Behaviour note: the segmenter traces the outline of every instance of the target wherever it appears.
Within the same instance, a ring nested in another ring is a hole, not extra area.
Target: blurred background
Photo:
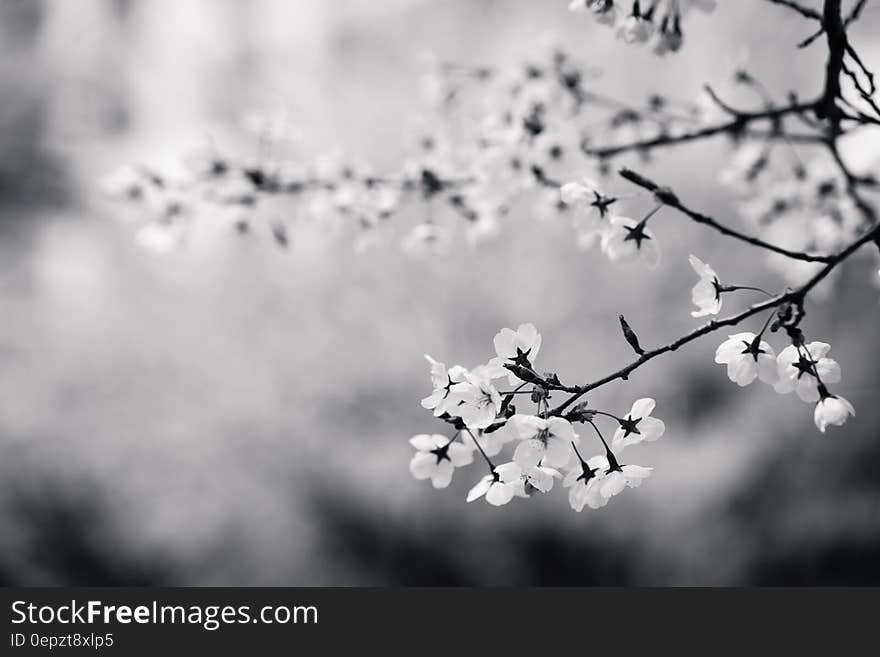
[[[494,242],[438,260],[412,258],[393,245],[357,255],[346,241],[294,229],[288,250],[276,249],[267,235],[235,236],[157,256],[138,247],[115,207],[96,193],[99,177],[126,162],[162,163],[206,141],[245,155],[258,147],[239,127],[248,111],[283,109],[300,132],[296,153],[307,157],[338,144],[382,170],[397,165],[418,123],[413,104],[426,54],[469,64],[499,64],[529,57],[551,33],[583,60],[604,68],[601,89],[638,102],[653,91],[689,100],[709,81],[730,100],[747,102],[731,84],[732,68],[744,64],[771,89],[815,94],[821,83],[823,46],[794,50],[811,29],[801,19],[761,1],[723,2],[714,16],[690,19],[683,53],[662,59],[616,42],[611,32],[566,11],[566,1],[492,0],[254,0],[150,0],[1,0],[0,5],[0,494],[0,585],[123,584],[221,585],[695,585],[880,584],[880,372],[880,308],[867,257],[846,264],[834,293],[808,307],[807,336],[831,342],[845,378],[837,388],[859,412],[845,427],[821,434],[813,427],[811,406],[758,385],[739,390],[712,361],[722,335],[697,342],[590,396],[591,402],[623,413],[638,396],[653,395],[668,431],[660,442],[628,449],[627,459],[656,468],[648,482],[599,511],[572,512],[562,491],[499,509],[463,500],[482,472],[480,465],[457,473],[450,490],[438,491],[408,475],[411,434],[446,430],[418,405],[431,386],[422,353],[469,366],[488,359],[497,329],[533,321],[545,337],[540,364],[572,382],[594,379],[631,359],[615,318],[622,312],[649,346],[690,330],[691,251],[737,282],[778,289],[785,285],[761,257],[667,212],[657,220],[665,256],[657,273],[611,266],[597,253],[576,250],[568,225],[534,221],[525,203]],[[691,205],[736,224],[731,195],[716,182],[726,146],[718,141],[664,152],[643,170],[676,188]],[[867,63],[880,66],[880,8],[869,6],[853,34]]]

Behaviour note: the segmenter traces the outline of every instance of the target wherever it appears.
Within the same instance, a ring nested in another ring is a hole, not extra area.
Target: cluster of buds
[[[618,37],[628,43],[642,44],[650,43],[654,53],[661,55],[671,52],[677,52],[683,45],[682,18],[692,7],[708,13],[714,11],[716,4],[715,0],[572,0],[569,5],[570,11],[591,13],[598,23],[614,28]]]
[[[478,452],[490,471],[472,487],[467,496],[468,503],[483,497],[490,505],[501,506],[516,498],[530,498],[533,494],[550,492],[558,478],[569,491],[569,503],[574,510],[605,507],[609,500],[629,487],[637,487],[651,474],[651,468],[621,463],[621,453],[626,447],[656,440],[665,432],[664,422],[652,416],[655,400],[648,398],[636,400],[629,412],[620,417],[582,402],[568,410],[565,405],[552,408],[549,401],[555,392],[577,393],[578,388],[563,385],[555,373],[537,373],[534,364],[541,347],[541,336],[532,324],[522,324],[515,330],[504,328],[494,338],[495,356],[484,364],[469,369],[458,365],[450,367],[426,355],[431,368],[432,393],[422,401],[422,406],[453,428],[452,438],[442,434],[418,434],[409,440],[416,450],[409,467],[415,479],[430,480],[435,489],[449,486],[456,468],[472,464]],[[575,424],[590,425],[598,441],[599,454],[588,456],[587,444],[576,431]],[[600,417],[614,421],[615,429],[609,445],[598,425]],[[510,449],[509,461],[497,463],[492,459]],[[525,412],[524,406],[533,406],[532,412]]]

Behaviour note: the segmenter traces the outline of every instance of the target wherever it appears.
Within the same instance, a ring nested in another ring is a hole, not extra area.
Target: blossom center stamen
[[[619,420],[619,424],[624,430],[624,438],[632,434],[636,434],[640,435],[640,431],[637,427],[638,423],[644,418],[632,418],[630,414],[625,418]]]

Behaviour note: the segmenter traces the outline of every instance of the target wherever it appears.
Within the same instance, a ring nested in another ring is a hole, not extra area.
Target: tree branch
[[[767,0],[768,2],[789,8],[806,18],[817,20],[821,20],[822,16],[814,10],[803,6],[792,0]]]
[[[653,359],[663,354],[674,351],[687,344],[724,327],[735,326],[748,318],[765,311],[790,303],[801,306],[809,292],[824,279],[841,263],[858,250],[862,246],[873,240],[880,239],[880,226],[876,226],[861,236],[835,255],[823,268],[799,288],[791,290],[754,305],[739,313],[719,320],[713,320],[689,333],[664,346],[651,350],[621,369],[597,380],[579,387],[577,391],[561,404],[550,411],[550,415],[560,415],[572,404],[589,392],[618,379],[627,379],[631,372]]]
[[[651,139],[641,140],[619,145],[600,148],[584,148],[585,154],[603,158],[609,158],[625,152],[647,150],[658,147],[670,146],[699,140],[721,134],[741,134],[751,123],[764,120],[777,121],[785,116],[805,112],[814,108],[815,103],[803,103],[797,102],[781,107],[769,108],[762,111],[752,112],[742,112],[731,109],[726,109],[735,115],[730,121],[675,135],[660,135]]]
[[[822,16],[822,23],[826,34],[829,53],[826,65],[825,85],[823,93],[816,105],[815,111],[819,117],[830,119],[833,133],[839,133],[842,113],[836,102],[841,96],[840,78],[843,68],[847,45],[847,41],[844,23],[841,14],[841,0],[825,0]]]
[[[826,255],[815,255],[789,250],[766,242],[758,238],[739,232],[724,225],[712,218],[689,208],[682,204],[675,193],[669,187],[663,187],[639,173],[627,168],[623,168],[618,173],[625,179],[653,193],[659,202],[678,210],[696,222],[708,226],[725,235],[753,245],[796,260],[811,262],[832,262],[834,257]]]

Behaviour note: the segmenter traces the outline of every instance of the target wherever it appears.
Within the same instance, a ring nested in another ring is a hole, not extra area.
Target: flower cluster
[[[716,4],[716,0],[581,0],[572,0],[568,6],[571,11],[592,13],[598,23],[615,28],[617,36],[625,42],[639,44],[650,43],[654,53],[661,55],[678,51],[683,43],[682,18],[692,7],[708,13],[714,11]]]
[[[553,392],[572,392],[578,389],[562,384],[555,373],[539,374],[534,365],[541,347],[541,336],[532,324],[522,324],[516,330],[504,328],[494,338],[495,356],[484,364],[468,369],[457,365],[449,367],[428,355],[433,392],[422,400],[422,406],[453,427],[454,436],[419,434],[409,441],[417,451],[410,463],[410,470],[415,479],[430,480],[436,489],[450,485],[455,468],[472,464],[474,452],[479,452],[490,471],[469,490],[467,502],[484,497],[490,505],[501,506],[516,498],[526,498],[551,491],[557,478],[569,492],[569,503],[574,510],[581,511],[584,507],[599,508],[628,487],[637,487],[651,474],[651,468],[621,463],[620,454],[626,447],[656,440],[666,431],[664,423],[651,415],[656,403],[650,398],[638,399],[623,417],[588,406],[584,401],[568,411],[552,409],[549,403]],[[588,424],[598,439],[602,452],[584,459],[585,446],[574,424]],[[596,422],[602,417],[615,421],[615,431],[609,446]],[[519,412],[517,395],[527,395],[528,403],[536,405],[533,413]],[[496,464],[492,459],[506,450],[511,447],[510,461]],[[506,382],[512,390],[499,390]]]
[[[855,411],[851,403],[844,398],[828,391],[827,384],[839,382],[841,377],[840,368],[837,362],[827,356],[831,346],[822,342],[803,343],[802,337],[797,337],[777,355],[771,345],[762,339],[762,333],[743,332],[730,335],[716,350],[715,362],[727,366],[728,377],[739,386],[746,386],[757,379],[772,386],[776,392],[783,394],[794,392],[804,402],[815,403],[814,422],[820,431],[825,432],[827,425],[842,425]]]
[[[656,267],[660,259],[660,250],[654,233],[647,226],[647,222],[656,211],[656,209],[638,221],[628,217],[611,214],[611,209],[618,199],[602,192],[597,184],[588,179],[578,182],[568,182],[560,188],[560,196],[563,203],[574,209],[575,214],[573,223],[578,236],[578,244],[583,248],[588,248],[598,241],[601,245],[601,249],[612,262],[640,260],[646,263],[648,267]]]
[[[681,106],[655,93],[642,105],[622,103],[597,91],[594,69],[581,63],[556,43],[531,60],[492,70],[437,62],[427,77],[424,128],[396,170],[382,174],[336,150],[307,161],[283,156],[295,127],[288,116],[273,114],[268,118],[248,117],[247,128],[256,132],[263,151],[259,159],[238,158],[211,146],[186,155],[178,167],[165,169],[128,165],[104,178],[103,188],[109,196],[128,202],[139,225],[138,241],[159,251],[167,251],[205,234],[236,234],[269,238],[282,248],[295,238],[292,222],[300,217],[335,232],[353,233],[357,251],[397,240],[404,251],[417,256],[449,253],[460,240],[473,247],[500,234],[507,214],[526,197],[534,206],[533,216],[543,218],[570,216],[582,248],[598,241],[611,260],[628,260],[640,255],[651,266],[660,256],[653,233],[640,221],[625,217],[619,198],[603,193],[593,181],[607,174],[606,162],[592,152],[594,144],[650,138],[699,125],[699,112],[693,106]],[[565,185],[565,181],[589,176],[584,182]],[[405,212],[420,203],[425,212]]]
[[[880,245],[880,218],[874,206],[879,158],[856,171],[843,155],[841,138],[860,128],[880,126],[873,76],[848,39],[832,38],[828,13],[841,5],[827,0],[822,14],[790,2],[779,3],[822,25],[802,46],[829,32],[824,91],[804,103],[792,93],[782,105],[744,68],[733,77],[757,95],[761,107],[751,112],[728,105],[707,85],[702,99],[692,105],[654,94],[641,103],[623,102],[598,91],[595,71],[555,44],[529,61],[492,69],[439,62],[425,79],[425,127],[399,166],[383,174],[335,150],[308,161],[283,156],[284,146],[299,135],[286,112],[246,121],[262,145],[260,159],[236,158],[212,148],[187,156],[178,172],[128,166],[104,179],[104,191],[138,209],[138,241],[153,249],[166,252],[211,229],[265,237],[284,247],[297,237],[280,217],[302,217],[332,231],[354,232],[356,250],[395,240],[406,253],[422,256],[448,253],[461,241],[471,246],[499,235],[507,217],[523,198],[533,205],[529,217],[569,220],[581,249],[597,245],[608,261],[657,266],[661,252],[652,218],[664,206],[728,237],[769,252],[770,261],[794,287],[774,296],[755,286],[731,284],[694,254],[688,260],[698,278],[691,292],[694,318],[712,317],[708,323],[662,346],[645,350],[625,317],[618,316],[623,335],[638,358],[618,371],[581,386],[564,385],[556,374],[535,369],[543,340],[532,324],[501,330],[494,338],[495,356],[475,367],[449,366],[428,356],[433,389],[421,405],[451,429],[446,433],[414,435],[411,475],[440,489],[449,486],[457,469],[473,464],[478,453],[489,469],[466,496],[497,506],[552,490],[559,479],[573,509],[598,508],[627,488],[639,486],[652,469],[620,462],[623,449],[661,437],[666,427],[653,416],[654,399],[638,399],[623,417],[578,400],[601,385],[627,378],[637,366],[723,327],[735,327],[760,312],[772,312],[757,333],[736,330],[716,350],[715,359],[739,387],[759,381],[814,405],[814,422],[821,432],[855,414],[852,404],[829,390],[842,376],[826,342],[807,342],[801,329],[805,298],[833,279],[837,266],[867,244]],[[607,182],[611,159],[621,154],[651,155],[659,148],[718,136],[728,136],[736,149],[719,179],[738,194],[740,211],[753,227],[744,233],[685,206],[674,192],[627,168],[620,176],[650,193],[654,204],[636,211]],[[646,44],[660,56],[681,49],[683,17],[692,9],[712,11],[716,0],[572,0],[569,9],[590,14],[628,43]],[[768,298],[731,317],[716,319],[731,292],[756,291]],[[764,336],[783,332],[789,340],[778,354]],[[844,32],[862,9],[863,2],[847,17],[839,16]],[[796,142],[816,147],[816,156],[802,157]],[[613,435],[607,443],[599,423],[614,422]],[[789,131],[788,122],[797,118],[800,131]],[[586,450],[595,436],[597,452]],[[552,406],[551,397],[567,396]]]
[[[856,414],[848,400],[828,392],[827,384],[841,382],[841,371],[837,362],[827,356],[831,346],[823,342],[806,343],[802,332],[788,316],[791,308],[783,308],[770,315],[760,333],[742,332],[730,335],[716,350],[715,363],[726,365],[729,380],[742,387],[748,386],[757,379],[771,386],[780,394],[795,392],[802,401],[816,404],[814,419],[816,425],[823,433],[829,424],[842,425],[849,415]],[[768,294],[758,287],[722,284],[714,269],[692,254],[689,263],[700,278],[691,291],[693,300],[698,309],[690,314],[695,317],[718,314],[722,307],[722,294],[739,290],[753,290]],[[775,332],[783,327],[791,342],[777,355],[774,349],[763,337],[768,328]]]

